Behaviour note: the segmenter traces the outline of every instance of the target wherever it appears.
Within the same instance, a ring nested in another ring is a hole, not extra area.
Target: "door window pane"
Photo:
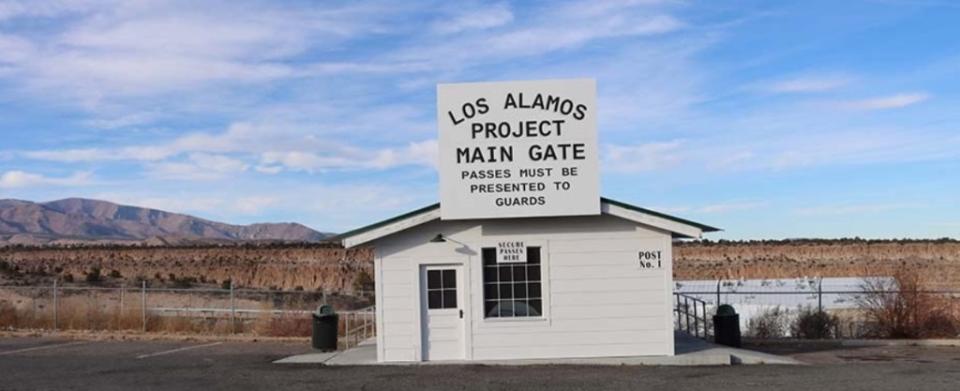
[[[427,273],[427,285],[428,289],[438,289],[442,287],[441,282],[441,270],[429,270]]]
[[[427,270],[427,300],[428,309],[443,309],[458,308],[456,281],[456,269],[447,269],[441,270]]]
[[[428,291],[428,309],[436,309],[443,308],[442,303],[442,296],[441,291],[438,290],[434,291]]]
[[[442,275],[442,288],[456,288],[456,274],[455,270],[443,270]]]
[[[457,292],[454,290],[443,290],[443,308],[458,308],[457,301]]]

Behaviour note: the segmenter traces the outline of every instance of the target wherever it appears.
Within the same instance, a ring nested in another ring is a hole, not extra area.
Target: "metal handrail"
[[[372,306],[359,310],[347,312],[341,312],[340,315],[345,315],[344,324],[345,331],[343,349],[345,350],[358,345],[363,341],[376,335],[376,319],[375,306]],[[359,316],[361,322],[358,326],[351,327],[351,317],[356,321]]]
[[[676,315],[677,329],[685,332],[698,338],[707,339],[711,337],[711,331],[707,321],[706,302],[698,298],[682,293],[674,292],[675,300],[674,312]]]

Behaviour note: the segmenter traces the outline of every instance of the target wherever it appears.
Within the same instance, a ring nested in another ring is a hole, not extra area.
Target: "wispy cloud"
[[[822,92],[834,90],[847,85],[851,82],[851,78],[846,76],[804,76],[784,79],[762,83],[758,86],[762,90],[775,93],[809,93]]]
[[[24,188],[46,186],[79,186],[91,183],[92,177],[92,173],[88,172],[77,172],[69,176],[63,177],[56,177],[16,170],[11,170],[3,173],[0,177],[0,188],[10,189],[17,188]]]
[[[931,97],[928,93],[920,92],[913,92],[856,100],[842,101],[838,103],[839,107],[852,110],[882,110],[903,108],[923,102],[927,100]]]
[[[722,214],[726,213],[753,210],[765,207],[769,204],[763,201],[734,201],[730,202],[726,202],[696,206],[667,206],[651,207],[655,210],[668,213],[708,214]]]
[[[741,201],[739,202],[719,203],[715,204],[705,205],[695,210],[701,213],[725,213],[741,211],[751,210],[763,207],[767,205],[767,202],[757,201]]]
[[[123,146],[111,148],[91,148],[56,150],[23,151],[22,156],[31,159],[64,162],[139,161],[144,163],[150,176],[163,179],[201,180],[218,178],[245,171],[254,165],[257,172],[271,174],[285,169],[294,171],[315,172],[364,169],[381,170],[404,166],[436,167],[437,158],[437,144],[435,139],[413,142],[401,147],[370,148],[350,145],[337,141],[336,137],[322,138],[315,134],[281,126],[259,124],[237,123],[220,133],[196,133],[185,135],[165,144]]]
[[[14,71],[15,80],[28,90],[41,94],[56,91],[58,95],[81,100],[91,106],[122,97],[162,94],[225,83],[254,83],[301,76],[300,71],[287,60],[308,50],[316,42],[333,45],[358,35],[378,30],[388,12],[381,7],[369,5],[327,5],[323,7],[301,7],[235,2],[194,3],[188,8],[174,2],[83,2],[83,7],[64,6],[69,2],[47,2],[39,4],[4,3],[6,9],[0,8],[0,17],[59,17],[66,13],[78,13],[84,17],[60,18],[56,28],[40,32],[27,29],[16,36],[0,39],[0,47],[6,49],[14,45],[16,56],[4,56]]]
[[[847,215],[874,214],[898,210],[920,208],[924,206],[911,203],[875,203],[873,204],[854,204],[824,205],[794,209],[794,213],[806,216],[830,216]]]
[[[460,9],[457,14],[443,17],[440,21],[433,23],[433,30],[440,34],[451,34],[471,30],[482,30],[502,26],[509,23],[513,20],[514,16],[508,4],[504,3],[491,5],[485,4],[474,8]]]
[[[147,164],[147,175],[154,178],[177,180],[204,180],[219,179],[245,172],[250,166],[241,160],[222,155],[203,153],[190,153],[186,160],[178,161],[168,161]]]
[[[650,171],[664,168],[676,164],[682,160],[681,156],[683,143],[680,139],[675,141],[651,143],[636,145],[605,145],[601,154],[603,169],[617,172],[632,173]]]
[[[411,143],[406,148],[387,148],[376,150],[366,150],[355,148],[343,148],[333,154],[320,154],[308,151],[299,150],[287,151],[271,151],[261,154],[261,167],[265,167],[268,173],[280,167],[295,171],[318,172],[333,170],[386,169],[406,165],[417,165],[431,167],[436,167],[438,149],[436,139],[427,141]]]

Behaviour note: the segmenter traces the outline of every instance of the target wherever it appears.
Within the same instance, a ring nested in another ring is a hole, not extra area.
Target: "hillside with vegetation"
[[[960,288],[960,241],[952,239],[922,240],[911,239],[891,240],[871,240],[856,238],[839,239],[810,239],[743,241],[694,241],[678,243],[674,251],[675,260],[674,271],[675,279],[732,279],[814,277],[818,276],[833,277],[890,276],[902,266],[915,269],[928,276],[939,285]]]

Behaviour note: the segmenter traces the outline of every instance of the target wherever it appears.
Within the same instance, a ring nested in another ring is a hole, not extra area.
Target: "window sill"
[[[526,322],[545,322],[549,320],[544,316],[538,317],[515,317],[493,318],[483,318],[481,323],[489,323],[493,324],[498,323],[503,323]]]

